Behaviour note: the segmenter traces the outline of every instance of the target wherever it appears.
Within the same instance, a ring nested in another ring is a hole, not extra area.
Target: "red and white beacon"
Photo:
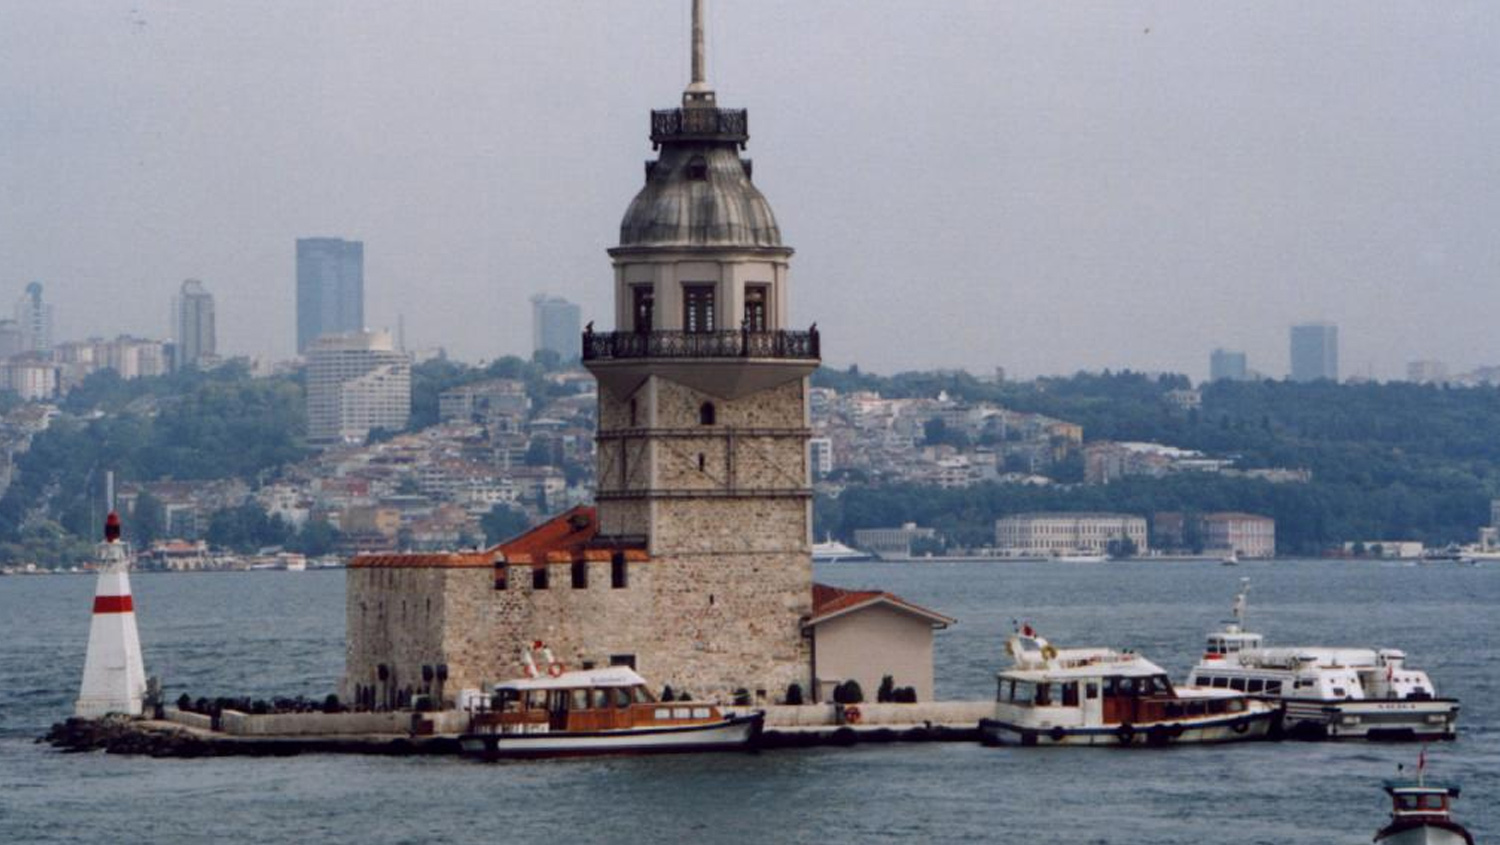
[[[121,525],[118,515],[112,511],[105,522],[105,539],[100,548],[100,567],[93,604],[92,621],[80,694],[75,706],[75,715],[84,718],[97,718],[113,713],[137,716],[142,715],[146,681],[129,578],[129,556],[127,546],[120,541]]]

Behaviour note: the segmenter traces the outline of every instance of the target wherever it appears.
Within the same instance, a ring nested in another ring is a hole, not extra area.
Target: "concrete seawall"
[[[98,720],[72,719],[54,726],[44,741],[68,751],[104,750],[113,753],[174,757],[232,756],[287,756],[306,753],[393,755],[457,755],[459,735],[468,728],[469,714],[460,710],[431,713],[396,712],[319,714],[313,713],[253,715],[227,709],[221,713],[217,731],[207,716],[166,707],[162,721],[114,717]],[[896,742],[973,742],[979,740],[978,721],[994,712],[992,702],[936,702],[919,704],[820,705],[721,708],[725,713],[742,714],[761,709],[767,714],[760,746],[766,749]]]

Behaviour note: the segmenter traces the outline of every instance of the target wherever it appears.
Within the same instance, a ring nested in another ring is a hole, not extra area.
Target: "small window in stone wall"
[[[572,564],[571,573],[572,589],[588,589],[588,565],[586,561],[576,561]]]
[[[631,398],[629,405],[629,426],[633,428],[637,426],[637,399]]]
[[[494,569],[494,589],[498,591],[505,591],[508,587],[508,566],[503,563],[496,563]]]
[[[616,589],[623,589],[628,587],[628,566],[624,553],[618,552],[613,555],[611,562],[611,588]]]
[[[700,407],[700,425],[711,426],[716,424],[716,409],[713,403],[709,402],[704,402]]]
[[[548,567],[544,565],[541,565],[532,567],[532,587],[536,590],[545,590],[549,588],[549,578]]]

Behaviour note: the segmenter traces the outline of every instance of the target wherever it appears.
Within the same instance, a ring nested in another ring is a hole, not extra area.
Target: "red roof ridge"
[[[900,609],[926,618],[943,627],[956,623],[955,619],[913,603],[893,593],[875,590],[851,590],[814,582],[812,586],[813,598],[813,614],[806,624],[813,625],[865,605],[880,602],[890,603]]]

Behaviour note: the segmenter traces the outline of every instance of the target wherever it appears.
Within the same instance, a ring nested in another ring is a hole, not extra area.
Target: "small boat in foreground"
[[[486,760],[615,754],[673,753],[754,749],[762,729],[764,714],[759,711],[746,715],[725,715],[714,705],[698,702],[657,702],[648,689],[645,679],[627,667],[619,666],[593,670],[559,671],[554,663],[546,674],[496,684],[490,707],[472,712],[469,730],[459,738],[461,754]]]
[[[1375,834],[1374,841],[1380,845],[1474,845],[1474,839],[1466,829],[1451,818],[1451,802],[1461,794],[1458,785],[1426,782],[1424,777],[1425,751],[1418,766],[1418,778],[1414,781],[1386,781],[1382,786],[1393,802],[1390,822]]]
[[[1262,738],[1269,734],[1279,713],[1276,707],[1229,690],[1172,686],[1165,670],[1140,655],[1103,648],[1056,648],[1026,626],[1006,643],[1014,665],[998,674],[996,717],[979,722],[981,739],[985,744],[1139,746],[1228,742]]]

